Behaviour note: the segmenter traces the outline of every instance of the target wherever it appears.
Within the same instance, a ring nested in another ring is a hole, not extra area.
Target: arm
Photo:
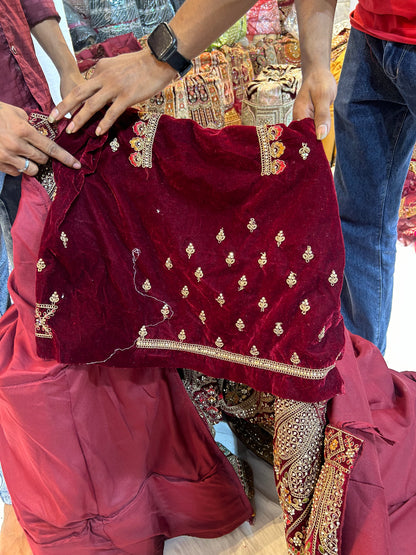
[[[303,79],[302,86],[295,101],[294,110],[294,119],[301,119],[305,117],[314,117],[317,135],[318,139],[323,139],[329,132],[331,119],[329,109],[336,96],[336,82],[330,71],[331,40],[336,0],[295,0],[299,29]]]
[[[176,73],[168,64],[157,61],[147,48],[142,51],[98,61],[93,78],[75,89],[51,112],[50,121],[59,120],[68,112],[72,112],[83,104],[82,108],[74,117],[67,129],[68,132],[75,132],[99,110],[108,104],[111,104],[95,131],[98,135],[106,132],[127,107],[146,100],[169,84],[175,77]],[[186,0],[170,23],[178,39],[178,51],[190,60],[198,55],[214,40],[228,28],[254,4],[255,0]]]
[[[51,59],[59,73],[61,85],[61,93],[64,98],[75,86],[84,82],[78,68],[76,60],[69,49],[60,29],[58,22],[55,18],[48,18],[38,23],[31,28],[31,32]]]

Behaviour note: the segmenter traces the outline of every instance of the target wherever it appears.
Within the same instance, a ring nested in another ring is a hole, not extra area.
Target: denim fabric
[[[346,250],[346,266],[342,296],[342,309],[346,327],[351,331],[371,341],[384,353],[386,346],[386,334],[390,318],[396,250],[398,214],[402,190],[416,137],[416,46],[380,40],[352,28],[334,108],[337,154],[335,180]]]
[[[0,497],[4,504],[12,504],[11,498],[6,485],[3,474],[2,469],[0,464]]]

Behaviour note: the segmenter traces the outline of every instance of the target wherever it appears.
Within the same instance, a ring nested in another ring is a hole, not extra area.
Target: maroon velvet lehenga
[[[223,535],[251,517],[252,509],[232,468],[219,450],[180,381],[175,367],[199,368],[212,376],[237,380],[275,397],[274,460],[278,494],[285,514],[288,546],[291,553],[412,554],[415,541],[413,525],[416,483],[414,472],[416,384],[412,375],[390,372],[374,345],[345,332],[339,313],[339,291],[344,258],[333,187],[323,151],[314,136],[312,121],[296,122],[289,126],[203,130],[194,123],[162,118],[158,124],[129,111],[107,137],[95,138],[93,123],[84,131],[69,138],[64,132],[56,140],[80,158],[84,167],[79,173],[55,164],[53,173],[44,169],[41,186],[35,179],[26,179],[14,231],[15,267],[9,286],[15,303],[0,322],[0,451],[2,464],[15,509],[35,554],[78,553],[150,554],[162,552],[164,539],[182,534],[209,537]],[[52,131],[38,115],[33,119],[44,132]]]

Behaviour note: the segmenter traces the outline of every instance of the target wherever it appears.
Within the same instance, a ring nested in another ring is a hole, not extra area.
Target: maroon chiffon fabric
[[[140,119],[136,112],[127,112],[105,137],[95,137],[95,121],[77,135],[60,134],[56,141],[83,162],[79,172],[54,164],[57,193],[49,213],[41,243],[37,279],[37,344],[39,356],[67,363],[101,362],[113,366],[165,366],[190,367],[216,377],[225,377],[283,397],[307,401],[327,399],[342,391],[342,382],[334,365],[341,353],[344,339],[339,300],[344,254],[332,176],[321,145],[316,139],[312,119],[293,123],[288,127],[231,127],[218,131],[202,128],[192,121],[161,117],[156,130],[156,119]]]

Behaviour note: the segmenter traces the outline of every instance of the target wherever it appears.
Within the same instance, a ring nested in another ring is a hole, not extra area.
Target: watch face
[[[165,61],[168,56],[176,49],[176,39],[171,33],[169,28],[166,24],[162,23],[156,27],[156,28],[151,34],[148,39],[148,44],[151,49],[156,57],[161,61]]]

